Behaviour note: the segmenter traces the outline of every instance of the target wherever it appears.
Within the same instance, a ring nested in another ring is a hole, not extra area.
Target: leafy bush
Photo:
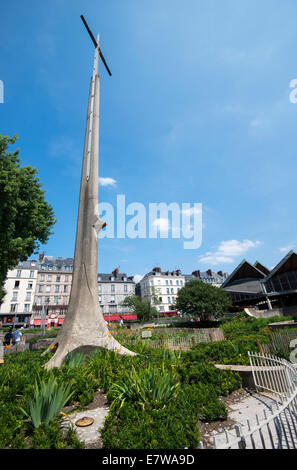
[[[199,441],[199,434],[197,426],[197,422],[199,410],[195,400],[191,400],[190,407],[182,392],[178,396],[178,400],[171,400],[166,408],[162,408],[158,410],[148,407],[144,412],[139,406],[127,401],[118,412],[112,410],[107,417],[102,434],[104,448],[112,449],[173,449],[196,448]]]
[[[63,364],[69,367],[79,367],[82,365],[83,365],[84,360],[84,356],[82,352],[78,351],[75,351],[68,354]]]
[[[75,432],[70,428],[68,429],[66,433],[62,432],[57,422],[53,422],[47,425],[43,424],[34,430],[32,438],[32,445],[34,449],[64,449],[68,448],[77,449],[82,449],[85,447],[83,442],[79,441],[79,440]]]
[[[113,400],[113,404],[121,408],[124,404],[126,400],[128,400],[143,407],[150,405],[155,409],[167,406],[171,399],[176,396],[176,392],[180,384],[177,381],[176,376],[165,372],[164,362],[160,370],[157,368],[149,365],[147,369],[140,369],[137,373],[134,366],[132,364],[132,370],[124,375],[119,382],[113,384],[107,396],[108,399]]]
[[[74,361],[48,372],[43,367],[52,353],[42,357],[42,351],[29,351],[8,355],[0,371],[0,448],[27,448],[78,448],[82,445],[72,430],[72,436],[65,437],[61,432],[57,418],[48,424],[40,419],[39,428],[27,427],[26,418],[21,408],[30,414],[29,401],[33,402],[36,394],[36,383],[47,383],[51,380],[55,381],[58,388],[69,387],[69,397],[68,404],[77,403],[81,406],[87,405],[93,398],[95,390],[99,387],[105,391],[111,403],[110,410],[102,433],[103,445],[107,448],[128,448],[157,449],[196,448],[199,441],[197,422],[199,418],[210,420],[225,419],[226,410],[219,397],[227,394],[241,386],[240,378],[230,371],[222,371],[215,368],[209,361],[210,352],[205,350],[179,351],[145,348],[142,353],[134,357],[118,355],[110,351],[96,350],[90,357],[87,364]]]
[[[58,386],[56,379],[52,376],[50,376],[47,382],[43,381],[39,384],[35,383],[33,398],[29,398],[27,406],[28,410],[27,411],[21,408],[21,410],[29,419],[34,428],[38,428],[42,423],[46,426],[53,422],[57,417],[58,414],[63,407],[69,400],[73,394],[73,392],[70,393],[71,383],[66,386],[62,385]]]

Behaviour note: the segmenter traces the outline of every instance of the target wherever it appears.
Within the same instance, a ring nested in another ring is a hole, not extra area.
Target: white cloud
[[[234,262],[234,258],[241,255],[245,254],[249,249],[254,248],[260,245],[260,241],[243,240],[242,242],[237,240],[230,240],[228,241],[222,241],[216,250],[212,252],[206,252],[206,254],[199,257],[199,261],[206,264],[215,265],[222,263],[230,263]]]
[[[112,179],[114,178],[106,177],[99,177],[99,185],[102,186],[110,186],[115,187],[116,185],[116,180]]]
[[[283,253],[284,252],[288,253],[288,252],[294,248],[294,245],[290,245],[283,247],[279,248],[279,251]]]
[[[143,275],[137,274],[133,276],[134,282],[136,283],[140,282],[140,281],[143,277]]]
[[[195,214],[196,215],[201,214],[202,210],[202,206],[198,207],[194,207],[182,209],[181,213],[185,215],[190,217]]]
[[[153,221],[152,225],[158,228],[160,232],[168,232],[168,231],[170,227],[170,223],[168,219],[169,218],[158,218]]]

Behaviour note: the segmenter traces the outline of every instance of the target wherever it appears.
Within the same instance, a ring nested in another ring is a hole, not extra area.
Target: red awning
[[[59,326],[61,324],[63,324],[64,320],[64,318],[59,318],[58,322]]]
[[[34,325],[41,325],[41,320],[34,320]]]
[[[108,316],[104,316],[104,320],[107,321],[119,321],[121,320],[120,316],[115,316],[109,315],[111,316],[106,315]]]
[[[137,315],[121,315],[122,319],[125,320],[136,320],[138,319]]]

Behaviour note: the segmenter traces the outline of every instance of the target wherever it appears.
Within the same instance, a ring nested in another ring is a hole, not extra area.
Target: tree
[[[41,189],[41,184],[37,176],[38,170],[29,166],[20,167],[21,162],[19,158],[19,148],[13,152],[8,152],[8,146],[15,143],[17,136],[12,137],[0,135],[0,261],[0,303],[5,293],[3,287],[4,282],[6,278],[8,270],[14,268],[20,261],[24,261],[35,252],[37,251],[40,245],[46,243],[51,233],[51,228],[56,222],[53,210],[44,197],[45,191]]]
[[[145,299],[146,300],[141,300],[137,295],[133,295],[125,298],[121,305],[128,307],[138,316],[139,320],[143,321],[147,321],[154,317],[158,315],[158,312],[156,308],[151,305],[149,300]]]
[[[209,319],[213,316],[218,317],[227,312],[231,305],[231,303],[228,294],[224,290],[198,280],[193,280],[186,283],[186,284],[183,288],[179,290],[176,302],[176,309],[184,313],[187,313],[200,318],[200,320],[205,320]]]

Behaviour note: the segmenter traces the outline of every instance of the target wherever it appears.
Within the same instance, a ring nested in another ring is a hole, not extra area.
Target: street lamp
[[[49,298],[46,298],[45,302],[46,304],[46,308],[43,304],[42,312],[41,316],[42,316],[43,335],[44,337],[45,335],[45,331],[46,317],[48,313],[48,307],[50,300]]]

